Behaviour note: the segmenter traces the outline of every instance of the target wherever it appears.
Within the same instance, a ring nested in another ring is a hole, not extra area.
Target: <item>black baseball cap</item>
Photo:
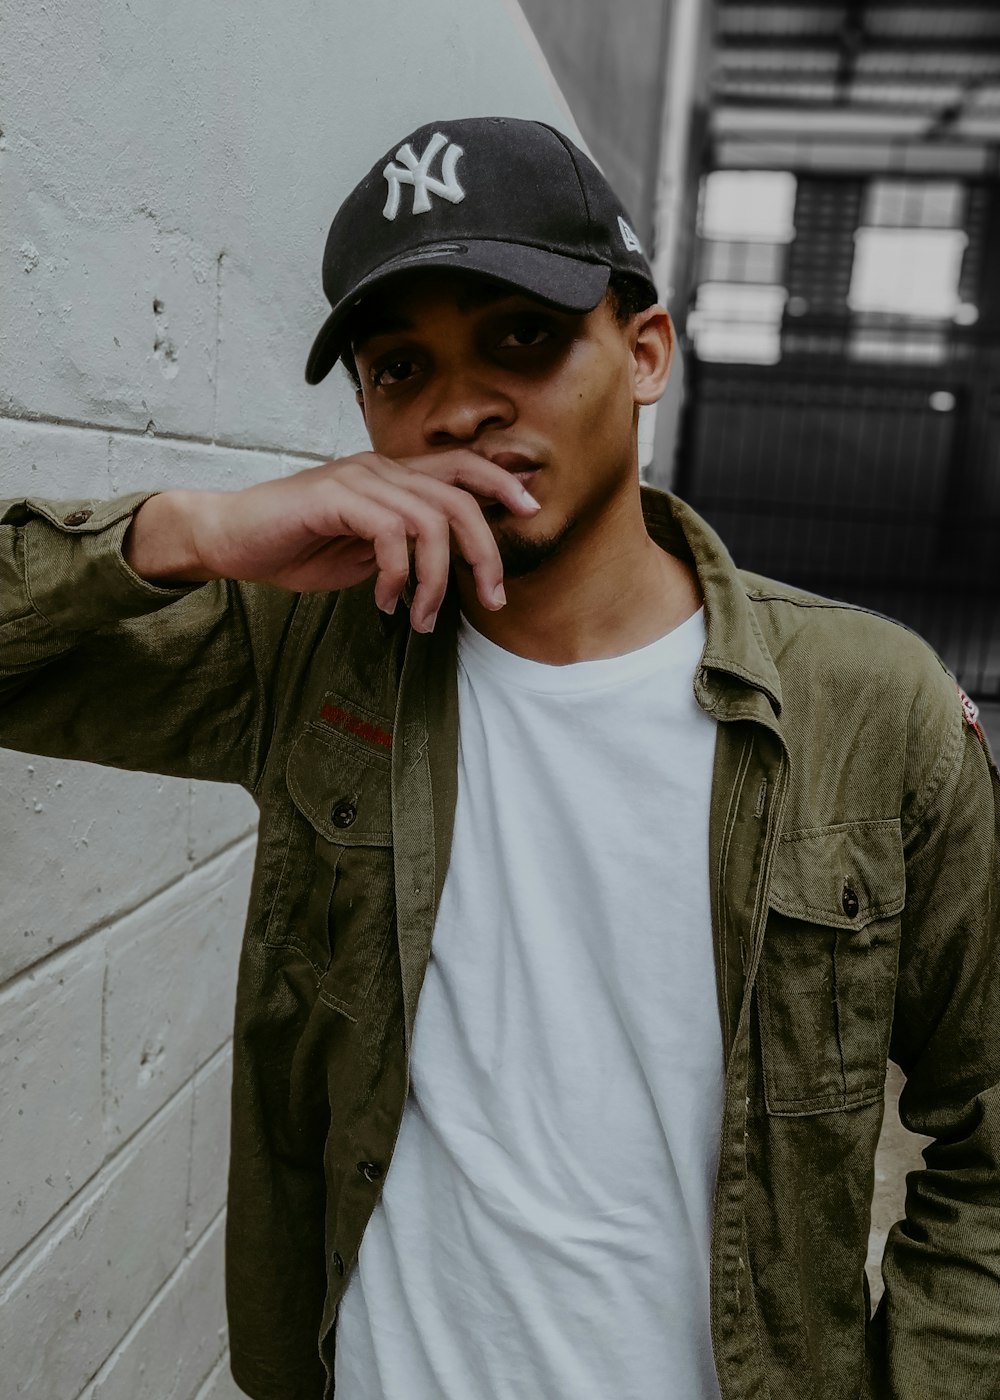
[[[562,310],[582,313],[594,309],[605,295],[612,271],[630,274],[646,283],[654,300],[657,294],[650,267],[628,214],[600,171],[563,133],[541,122],[489,116],[427,123],[396,144],[373,167],[342,204],[331,226],[323,258],[323,289],[333,309],[311,348],[306,369],[306,381],[315,385],[325,377],[347,347],[347,319],[366,294],[390,277],[415,268],[445,268],[479,274],[527,293]]]

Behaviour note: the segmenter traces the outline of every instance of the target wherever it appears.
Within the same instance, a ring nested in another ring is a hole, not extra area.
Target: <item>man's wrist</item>
[[[192,527],[197,512],[207,506],[214,492],[174,490],[152,495],[136,511],[122,544],[123,558],[134,573],[149,583],[169,587],[203,583],[220,576],[204,565],[195,544],[195,533]]]

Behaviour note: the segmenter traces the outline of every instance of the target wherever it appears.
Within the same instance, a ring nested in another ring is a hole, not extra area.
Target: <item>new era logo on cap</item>
[[[629,251],[643,254],[643,249],[640,241],[635,232],[629,224],[620,214],[618,217],[618,224],[619,228],[625,248]]]
[[[484,277],[516,289],[567,312],[588,313],[603,299],[612,273],[628,274],[645,284],[655,300],[655,285],[639,240],[623,206],[593,162],[559,130],[539,122],[493,117],[428,123],[394,145],[344,201],[331,226],[324,255],[323,283],[332,311],[314,343],[306,369],[306,380],[315,384],[327,374],[346,347],[349,319],[375,286],[412,268],[437,266]]]

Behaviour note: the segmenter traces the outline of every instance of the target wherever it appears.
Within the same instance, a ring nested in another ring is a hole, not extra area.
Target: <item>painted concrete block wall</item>
[[[335,204],[394,137],[430,118],[495,112],[541,118],[575,131],[525,20],[511,0],[385,0],[333,5],[324,0],[163,5],[154,0],[50,0],[46,6],[5,7],[0,55],[0,498],[105,496],[165,485],[239,487],[365,445],[352,395],[340,373],[315,390],[303,384],[305,354],[324,313],[318,265]],[[0,713],[0,1252],[0,1392],[5,1400],[231,1400],[222,1283],[232,1004],[254,843],[252,803],[240,791],[4,751]]]
[[[653,251],[654,200],[661,143],[660,129],[664,79],[667,67],[672,0],[631,0],[628,5],[616,6],[585,0],[522,0],[524,10],[594,155],[629,210],[646,249]]]

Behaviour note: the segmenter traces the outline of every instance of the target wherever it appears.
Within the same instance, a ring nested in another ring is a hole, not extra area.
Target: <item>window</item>
[[[714,240],[738,240],[743,239],[787,243],[795,236],[793,221],[796,181],[791,173],[768,171],[715,171],[704,177],[700,233],[703,238]]]
[[[854,322],[848,348],[852,359],[939,363],[948,355],[948,323],[971,324],[976,320],[976,309],[961,302],[959,290],[963,259],[970,239],[962,226],[965,214],[965,190],[958,181],[870,180],[864,202],[861,227],[857,228],[848,303]]]
[[[855,235],[855,254],[848,302],[852,311],[868,311],[926,319],[947,320],[954,317],[960,305],[958,291],[962,262],[968,238],[964,231],[956,229],[934,229],[861,227]]]
[[[787,247],[794,236],[795,177],[788,172],[760,171],[714,171],[703,180],[699,227],[701,241],[699,283],[695,302],[686,326],[699,358],[710,361],[770,364],[780,360],[780,330],[787,294],[783,284]]]
[[[699,286],[696,306],[688,321],[689,332],[693,328],[693,337],[698,358],[717,362],[772,364],[780,360],[780,327],[787,294],[783,286],[753,285],[707,282]]]
[[[867,186],[863,215],[864,226],[918,229],[955,229],[962,226],[964,211],[964,188],[958,181],[886,179],[873,179]]]

